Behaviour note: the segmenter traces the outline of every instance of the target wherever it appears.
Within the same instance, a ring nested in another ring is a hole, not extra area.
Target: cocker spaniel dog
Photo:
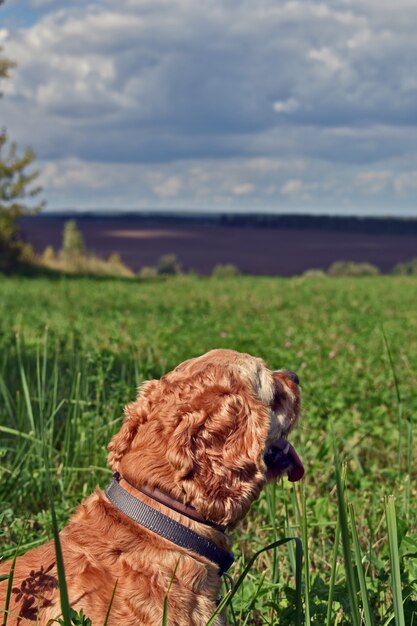
[[[117,580],[108,624],[120,626],[158,626],[163,620],[164,597],[168,596],[168,623],[172,626],[204,626],[214,612],[220,591],[221,575],[232,563],[230,530],[245,516],[266,482],[287,473],[289,480],[299,480],[304,471],[301,461],[286,438],[299,419],[300,391],[296,374],[287,370],[271,371],[261,359],[230,350],[218,349],[183,363],[159,380],[143,383],[135,401],[126,406],[124,424],[110,442],[108,462],[114,473],[113,481],[105,492],[98,489],[82,503],[60,534],[70,605],[77,610],[82,609],[95,626],[103,625]],[[7,626],[31,623],[44,626],[61,615],[54,542],[50,541],[18,558],[14,574]],[[0,582],[0,611],[5,605],[7,579]],[[0,574],[10,573],[10,561],[0,564]],[[224,617],[217,616],[215,626],[224,625]]]

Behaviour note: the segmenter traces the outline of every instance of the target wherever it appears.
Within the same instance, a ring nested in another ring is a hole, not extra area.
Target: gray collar
[[[120,477],[116,474],[110,484],[105,491],[106,496],[115,507],[142,526],[179,546],[206,558],[219,566],[219,576],[227,571],[234,561],[234,556],[232,552],[228,552],[219,547],[212,541],[202,536],[149,506],[126,491],[119,483]]]

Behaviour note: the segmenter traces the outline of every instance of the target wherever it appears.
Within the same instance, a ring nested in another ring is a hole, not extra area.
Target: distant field
[[[417,233],[410,229],[410,234],[399,234],[337,231],[294,228],[262,228],[251,226],[230,226],[210,224],[148,223],[126,218],[79,218],[77,222],[84,235],[88,249],[103,258],[114,251],[119,252],[127,265],[136,271],[146,265],[155,265],[160,256],[167,253],[176,253],[185,271],[193,270],[204,275],[210,274],[214,266],[219,263],[233,263],[243,272],[258,275],[278,275],[287,276],[299,274],[310,268],[327,269],[334,261],[343,260],[374,263],[384,273],[390,272],[396,263],[409,260],[417,255]],[[37,217],[26,217],[22,219],[23,234],[39,253],[48,245],[60,248],[65,218],[43,216]]]
[[[232,573],[235,577],[251,554],[275,538],[291,535],[303,537],[306,566],[303,571],[304,625],[369,624],[352,620],[341,541],[335,546],[340,505],[337,500],[333,444],[346,465],[347,500],[353,505],[370,604],[376,625],[387,624],[394,607],[383,497],[395,495],[398,520],[402,584],[407,626],[417,620],[417,502],[414,439],[417,408],[417,281],[411,278],[311,279],[240,278],[219,280],[189,277],[154,282],[82,279],[24,279],[0,277],[0,554],[10,555],[23,534],[23,546],[34,545],[51,534],[46,492],[44,462],[39,442],[44,440],[55,483],[56,503],[61,526],[77,503],[98,484],[105,486],[111,476],[105,466],[107,440],[118,429],[123,405],[134,397],[138,382],[160,376],[181,361],[215,347],[229,347],[261,356],[274,368],[287,367],[299,373],[303,391],[303,421],[292,439],[305,463],[306,475],[303,487],[292,488],[287,481],[266,491],[236,534],[235,551],[239,558]],[[234,624],[294,626],[294,549],[285,547],[261,557],[236,601]],[[328,622],[326,617],[330,589],[333,597]],[[384,338],[384,332],[391,352],[391,363]],[[362,595],[356,592],[360,608]]]

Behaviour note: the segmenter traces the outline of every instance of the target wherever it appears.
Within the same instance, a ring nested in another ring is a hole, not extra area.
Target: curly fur
[[[125,407],[125,417],[122,427],[109,444],[108,464],[121,474],[123,487],[150,505],[212,540],[225,549],[230,549],[231,537],[209,526],[193,521],[136,491],[144,483],[161,489],[177,499],[192,506],[208,520],[231,529],[244,517],[266,482],[266,469],[263,457],[267,445],[291,430],[298,419],[300,399],[298,387],[285,371],[271,372],[261,359],[229,350],[214,350],[200,357],[188,360],[160,379],[147,382],[141,386],[136,400]],[[216,566],[204,558],[191,554],[133,522],[110,504],[103,492],[97,489],[80,506],[60,535],[65,563],[67,583],[71,605],[77,609],[82,607],[95,626],[103,623],[115,583],[118,583],[108,626],[155,626],[161,623],[164,598],[176,567],[169,595],[168,623],[172,626],[200,626],[206,623],[215,608],[220,589]],[[17,560],[8,622],[9,626],[33,622],[43,626],[60,615],[60,608],[54,545],[50,542],[27,553]],[[0,584],[0,609],[4,604],[6,581]],[[9,573],[10,563],[0,564],[0,573]],[[218,616],[216,626],[224,624],[224,617]]]

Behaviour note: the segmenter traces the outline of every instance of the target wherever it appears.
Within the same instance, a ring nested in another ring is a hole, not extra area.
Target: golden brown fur
[[[109,444],[109,465],[124,477],[120,484],[137,497],[225,548],[230,549],[231,538],[212,527],[196,522],[148,498],[134,489],[144,483],[161,489],[196,509],[208,520],[232,529],[246,514],[265,483],[267,474],[263,456],[266,446],[292,429],[299,415],[299,388],[284,371],[271,372],[260,359],[229,350],[214,350],[202,356],[185,362],[159,380],[149,381],[140,388],[137,399],[126,407],[124,424]],[[176,566],[176,571],[169,595],[169,625],[174,626],[203,626],[214,610],[221,587],[216,565],[175,545],[140,526],[115,508],[99,488],[80,505],[60,535],[64,557],[70,604],[91,618],[94,626],[103,624],[114,586],[118,582],[108,626],[156,626],[161,623],[164,597]],[[50,542],[20,557],[16,564],[8,626],[30,623],[44,625],[61,614],[53,543]],[[4,607],[6,582],[0,582],[0,609]],[[11,563],[0,564],[0,573],[8,573]],[[220,616],[215,625],[225,624]]]

